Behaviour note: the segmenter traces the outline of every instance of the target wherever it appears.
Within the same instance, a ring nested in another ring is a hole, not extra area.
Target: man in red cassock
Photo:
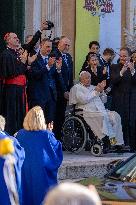
[[[27,57],[27,51],[26,51],[22,54],[19,55],[17,51],[19,47],[20,42],[18,36],[14,33],[10,32],[12,33],[7,33],[4,38],[5,42],[6,40],[7,47],[2,53],[0,57],[0,78],[2,82],[3,86],[2,87],[2,92],[0,100],[1,108],[1,114],[5,117],[6,121],[6,125],[5,129],[9,134],[13,134],[21,128],[25,114],[26,106],[25,100],[25,96],[26,80],[25,74],[27,67],[26,63]]]

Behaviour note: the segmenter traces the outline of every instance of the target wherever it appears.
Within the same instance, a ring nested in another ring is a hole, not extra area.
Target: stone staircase
[[[76,154],[72,153],[64,152],[64,157],[62,165],[59,170],[58,178],[60,182],[62,180],[67,180],[67,179],[71,180],[85,178],[92,177],[90,176],[103,177],[107,172],[107,165],[111,162],[115,160],[119,160],[121,159],[125,160],[126,159],[132,155],[132,153],[124,153],[120,154],[114,153],[104,154],[103,156],[99,157],[95,157],[90,154],[90,152],[84,151],[82,153]]]

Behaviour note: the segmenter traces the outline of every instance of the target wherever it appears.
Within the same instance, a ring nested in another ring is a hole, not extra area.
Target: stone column
[[[134,0],[129,1],[127,2],[128,6],[127,12],[128,10],[127,17],[127,27],[131,34],[136,34],[136,1]]]
[[[132,49],[130,50],[135,50],[136,45],[135,42],[134,35],[136,35],[136,1],[134,0],[130,0],[126,2],[126,25],[125,29],[126,28],[128,32],[128,34],[126,34],[125,38],[127,46],[128,46]]]
[[[76,0],[61,0],[63,10],[62,11],[62,34],[68,36],[70,38],[71,42],[70,53],[71,53],[74,59],[75,47],[75,42],[76,26]]]
[[[34,0],[25,0],[25,29],[24,36],[31,34],[33,34],[33,12],[34,4]]]
[[[127,1],[125,0],[121,0],[121,37],[122,35],[121,42],[121,47],[125,45],[124,28],[126,28],[126,17],[127,5]]]
[[[52,30],[53,34],[52,32],[52,38],[61,36],[62,34],[62,13],[61,0],[42,0],[42,19],[46,19],[52,21],[54,24],[54,28]],[[47,31],[46,34],[47,36],[51,34],[49,33],[52,31]]]
[[[56,37],[60,37],[61,35],[65,35],[69,37],[71,41],[71,45],[70,52],[74,58],[75,34],[75,12],[76,0],[42,0],[42,19],[44,19],[51,20],[54,24],[54,29],[51,30],[53,31],[52,38]],[[46,36],[48,36],[50,35],[50,31],[48,31],[47,33],[46,31]],[[44,38],[44,33],[43,36]]]
[[[41,0],[34,0],[33,16],[33,32],[35,32],[40,28],[41,22]]]
[[[39,29],[41,22],[41,0],[25,0],[25,36],[29,34],[34,34],[36,31],[37,30]]]

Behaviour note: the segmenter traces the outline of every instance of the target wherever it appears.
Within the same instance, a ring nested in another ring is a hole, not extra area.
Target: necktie
[[[63,54],[62,57],[64,60],[67,66],[68,66],[67,58],[66,54]]]
[[[46,64],[48,64],[48,57],[45,57],[44,62]]]

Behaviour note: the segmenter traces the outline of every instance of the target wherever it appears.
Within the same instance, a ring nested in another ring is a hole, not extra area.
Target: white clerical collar
[[[7,45],[7,49],[10,49],[16,51],[17,49],[12,48],[8,46]]]

